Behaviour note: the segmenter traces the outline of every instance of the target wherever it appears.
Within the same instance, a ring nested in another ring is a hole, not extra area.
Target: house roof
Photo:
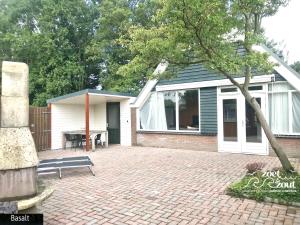
[[[170,79],[149,80],[143,90],[137,98],[134,104],[134,107],[140,107],[147,98],[149,94],[155,87],[163,89],[163,87],[172,86],[174,85],[174,89],[177,84],[186,84],[186,85],[194,83],[208,83],[213,80],[227,80],[223,75],[217,72],[206,69],[204,65],[198,64],[192,64],[178,71],[176,76]],[[288,81],[296,90],[300,92],[300,75],[269,49],[265,46],[255,46],[254,49],[262,52],[266,52],[270,55],[269,60],[277,64],[274,68],[273,72],[270,76],[275,76],[275,81]],[[262,74],[256,71],[253,71],[254,76],[258,78],[261,77]],[[239,53],[244,54],[242,50]],[[164,68],[165,70],[168,68]]]
[[[221,79],[225,79],[225,77],[224,76],[213,71],[208,70],[201,64],[193,64],[179,70],[172,78],[168,79],[162,79],[158,81],[157,85],[167,85],[183,83],[199,82],[204,81]]]
[[[109,96],[113,97],[124,98],[130,98],[135,97],[134,95],[127,93],[115,92],[102,90],[92,89],[85,89],[80,91],[79,91],[64,95],[53,98],[47,100],[47,103],[56,103],[61,101],[64,100],[87,94],[92,94],[104,96],[109,97]]]
[[[203,64],[192,64],[180,69],[175,69],[174,72],[172,67],[167,68],[167,72],[168,71],[172,73],[173,71],[173,77],[169,79],[160,79],[157,84],[158,86],[161,85],[168,85],[186,83],[201,82],[205,81],[218,80],[226,79],[226,77],[222,74],[216,71],[210,70],[206,68]],[[237,53],[240,55],[245,55],[246,53],[245,49],[240,46],[237,46]],[[258,74],[255,70],[252,71],[254,75],[263,75],[259,73]],[[240,76],[235,76],[237,77],[241,77],[242,75]]]
[[[226,79],[226,77],[222,74],[208,69],[202,64],[193,64],[179,70],[175,76],[170,79],[162,79],[158,81],[157,85],[168,85],[186,83],[201,82],[205,81],[218,80]],[[253,72],[254,76],[260,75],[264,75],[264,74],[254,71]],[[237,77],[243,77],[243,75],[239,75],[241,76],[234,76]],[[273,74],[278,74],[275,70]]]

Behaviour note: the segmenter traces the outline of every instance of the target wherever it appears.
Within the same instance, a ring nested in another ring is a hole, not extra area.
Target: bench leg
[[[91,172],[93,175],[94,177],[95,175],[95,174],[90,165],[89,167],[88,167]]]

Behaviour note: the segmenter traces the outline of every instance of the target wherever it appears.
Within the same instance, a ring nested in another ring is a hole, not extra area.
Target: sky
[[[300,0],[291,0],[287,7],[281,7],[275,16],[264,18],[262,22],[262,25],[265,30],[265,34],[269,39],[273,39],[275,42],[280,43],[280,49],[284,49],[284,55],[290,65],[296,61],[300,61],[300,28],[299,30],[300,24]]]

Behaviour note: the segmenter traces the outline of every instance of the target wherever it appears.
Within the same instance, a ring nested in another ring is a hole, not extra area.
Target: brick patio
[[[224,194],[225,188],[232,182],[243,176],[245,172],[244,168],[247,163],[259,161],[266,162],[268,167],[271,168],[279,165],[278,160],[273,157],[182,150],[138,147],[123,147],[115,146],[108,149],[87,153],[80,151],[50,151],[38,153],[41,159],[66,156],[89,154],[95,165],[94,170],[97,176],[93,177],[87,168],[63,172],[63,179],[59,180],[56,176],[46,177],[45,181],[51,183],[55,189],[55,193],[34,211],[44,212],[45,224],[113,224],[119,225],[148,224],[238,224],[300,224],[300,208],[267,203],[258,203],[254,201],[233,198]]]

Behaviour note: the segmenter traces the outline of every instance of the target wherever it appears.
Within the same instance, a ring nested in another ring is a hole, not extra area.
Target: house
[[[77,130],[84,129],[88,135],[90,130],[108,130],[109,143],[117,143],[123,145],[134,145],[175,148],[222,152],[267,155],[275,155],[252,109],[246,101],[240,91],[227,79],[222,75],[206,69],[203,65],[195,64],[180,70],[176,76],[168,80],[149,80],[137,98],[127,94],[108,92],[90,89],[55,98],[48,101],[51,106],[51,114],[52,138],[51,145],[52,149],[62,148],[63,131],[68,130]],[[260,105],[263,112],[279,142],[284,148],[289,157],[300,157],[300,75],[287,65],[267,48],[263,46],[255,48],[256,50],[270,53],[270,60],[277,64],[272,74],[256,74],[252,77],[249,89]],[[169,65],[161,63],[154,73],[161,73],[167,69]],[[241,84],[244,80],[243,76],[235,79]]]
[[[131,127],[130,104],[136,98],[131,95],[124,93],[113,92],[91,89],[84,90],[65,95],[50,99],[47,101],[48,105],[51,109],[51,149],[60,149],[64,148],[64,132],[71,131],[85,131],[86,136],[89,136],[90,132],[94,130],[108,130],[108,142],[112,144],[120,144],[126,146],[131,146]],[[86,145],[87,151],[91,146]],[[101,137],[104,142],[106,137]]]
[[[265,155],[270,155],[274,154],[262,129],[256,118],[254,111],[246,101],[240,91],[227,79],[223,75],[207,70],[203,65],[195,64],[180,70],[173,79],[165,80],[152,80],[148,82],[132,106],[132,113],[136,120],[136,126],[132,133],[134,137],[134,143],[138,145],[211,151]],[[260,105],[262,110],[279,142],[290,157],[300,156],[300,75],[287,65],[267,48],[257,46],[256,50],[269,53],[271,61],[277,64],[272,74],[254,74],[249,89]],[[166,69],[167,65],[162,64],[156,69],[161,72]],[[235,78],[239,83],[243,83],[244,78]]]

